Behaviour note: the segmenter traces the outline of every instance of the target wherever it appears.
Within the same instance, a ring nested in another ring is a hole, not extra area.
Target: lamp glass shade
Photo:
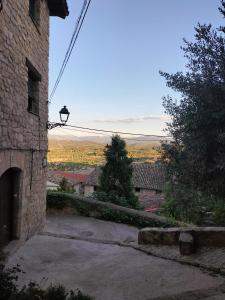
[[[63,124],[64,124],[68,121],[69,115],[70,114],[66,106],[65,106],[59,111],[60,117],[60,119]]]

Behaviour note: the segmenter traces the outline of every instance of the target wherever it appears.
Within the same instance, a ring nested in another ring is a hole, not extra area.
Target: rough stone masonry
[[[55,15],[65,18],[68,14],[66,0],[51,1],[43,0],[3,0],[0,15],[0,238],[3,246],[15,239],[23,240],[27,239],[35,233],[43,229],[45,225],[46,195],[46,177],[47,169],[46,165],[47,149],[48,94],[48,72],[49,38],[49,15]]]

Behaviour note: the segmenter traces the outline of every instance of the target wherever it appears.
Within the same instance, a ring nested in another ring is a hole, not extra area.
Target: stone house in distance
[[[47,189],[51,189],[51,184],[56,184],[58,188],[59,186],[59,184],[63,177],[64,178],[65,178],[74,190],[77,195],[83,195],[84,193],[84,185],[88,178],[88,173],[84,172],[77,173],[71,172],[67,172],[59,170],[48,170],[48,180]]]
[[[48,110],[48,73],[49,29],[49,16],[56,16],[64,18],[68,15],[68,8],[65,0],[0,0],[0,247],[5,247],[11,240],[25,240],[45,227],[47,158],[47,132]]]
[[[164,198],[162,193],[165,182],[165,170],[164,166],[158,163],[153,164],[145,163],[133,163],[133,175],[132,182],[134,187],[134,191],[146,211],[154,211],[160,208]],[[97,167],[89,176],[85,184],[84,191],[84,196],[91,196],[94,192],[98,190],[99,184],[99,179],[101,172],[100,167]]]

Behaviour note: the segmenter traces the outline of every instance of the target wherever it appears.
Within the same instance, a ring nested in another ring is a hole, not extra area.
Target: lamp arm
[[[47,126],[46,126],[48,130],[54,129],[54,128],[58,127],[62,127],[66,125],[65,123],[61,123],[51,122],[47,122]]]

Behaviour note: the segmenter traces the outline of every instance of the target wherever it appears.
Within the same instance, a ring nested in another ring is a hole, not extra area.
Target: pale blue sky
[[[159,76],[159,70],[174,72],[184,69],[185,61],[181,50],[182,38],[193,39],[194,27],[197,23],[211,23],[217,27],[222,24],[223,19],[218,10],[220,0],[92,0],[90,7],[72,55],[50,107],[50,121],[58,121],[58,112],[62,105],[67,105],[71,113],[69,123],[81,126],[123,131],[140,132],[147,134],[162,134],[162,129],[165,125],[165,118],[162,103],[162,97],[169,93],[173,95],[172,91],[166,88],[165,80]],[[72,34],[83,0],[67,0],[70,12],[69,16],[65,21],[58,18],[51,18],[50,45],[50,92],[56,79]]]

